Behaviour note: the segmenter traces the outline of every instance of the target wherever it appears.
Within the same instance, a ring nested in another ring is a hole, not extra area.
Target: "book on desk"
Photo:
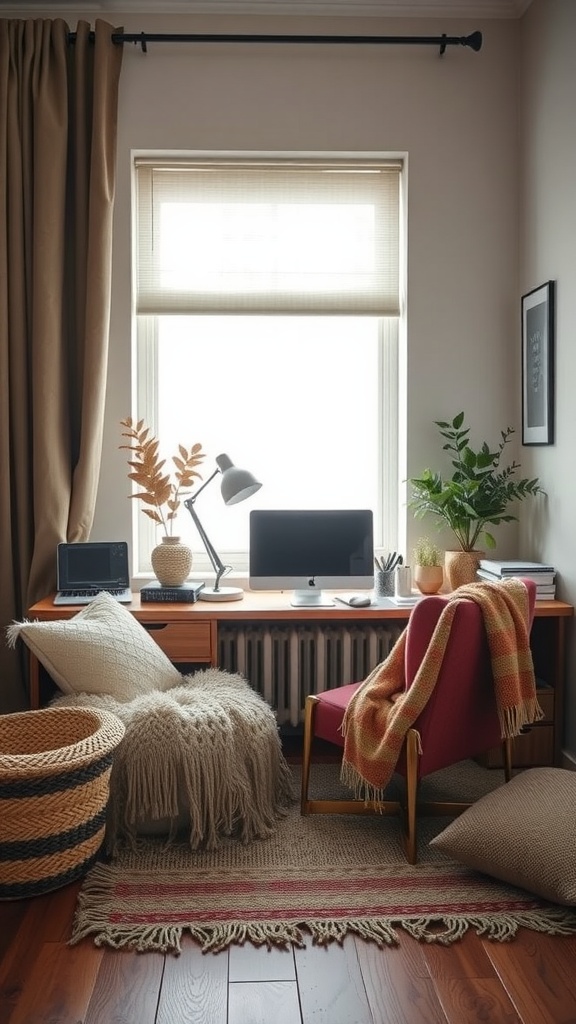
[[[536,600],[554,600],[556,593],[556,568],[550,564],[524,560],[499,560],[481,559],[477,573],[478,578],[490,582],[495,582],[511,578],[524,578],[529,579],[536,583]]]

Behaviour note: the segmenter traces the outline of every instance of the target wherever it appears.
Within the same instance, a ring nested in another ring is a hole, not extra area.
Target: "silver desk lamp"
[[[217,468],[196,493],[183,502],[193,520],[204,545],[216,575],[214,587],[204,587],[198,595],[199,599],[210,601],[227,601],[243,599],[244,591],[237,587],[220,587],[220,580],[232,570],[232,566],[223,563],[207,535],[199,519],[194,506],[199,495],[218,474],[222,474],[221,493],[225,505],[235,504],[251,496],[262,486],[250,472],[239,468],[234,465],[227,454],[221,454],[216,457]]]

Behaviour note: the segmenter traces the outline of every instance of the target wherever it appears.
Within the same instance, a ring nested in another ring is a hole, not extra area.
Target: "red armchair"
[[[457,815],[470,806],[469,802],[454,803],[418,802],[418,784],[422,778],[451,764],[479,755],[502,743],[506,782],[511,778],[511,739],[502,741],[493,685],[491,663],[482,610],[474,600],[465,600],[458,605],[452,625],[447,648],[433,694],[406,737],[396,769],[405,779],[405,800],[374,802],[359,800],[309,800],[308,793],[313,741],[315,737],[343,747],[344,740],[340,730],[346,708],[359,683],[351,684],[308,697],[305,708],[301,803],[301,813],[399,813],[402,819],[406,858],[415,864],[417,856],[417,813]],[[405,669],[406,689],[410,686],[426,652],[437,621],[448,598],[440,596],[422,598],[412,611],[406,636]],[[530,625],[533,617],[536,587],[531,581],[524,581],[528,590]],[[419,753],[418,733],[422,740]]]

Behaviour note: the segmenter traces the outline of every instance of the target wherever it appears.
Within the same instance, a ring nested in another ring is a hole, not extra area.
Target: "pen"
[[[403,565],[403,556],[395,551],[387,554],[386,556],[379,559],[375,556],[374,561],[376,567],[379,571],[390,572],[394,570],[399,565]]]

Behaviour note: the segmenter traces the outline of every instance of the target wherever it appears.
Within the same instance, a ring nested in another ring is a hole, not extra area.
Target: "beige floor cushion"
[[[576,772],[549,767],[524,770],[510,781],[476,802],[430,842],[432,846],[467,866],[527,890],[550,901],[566,905],[576,905]]]

